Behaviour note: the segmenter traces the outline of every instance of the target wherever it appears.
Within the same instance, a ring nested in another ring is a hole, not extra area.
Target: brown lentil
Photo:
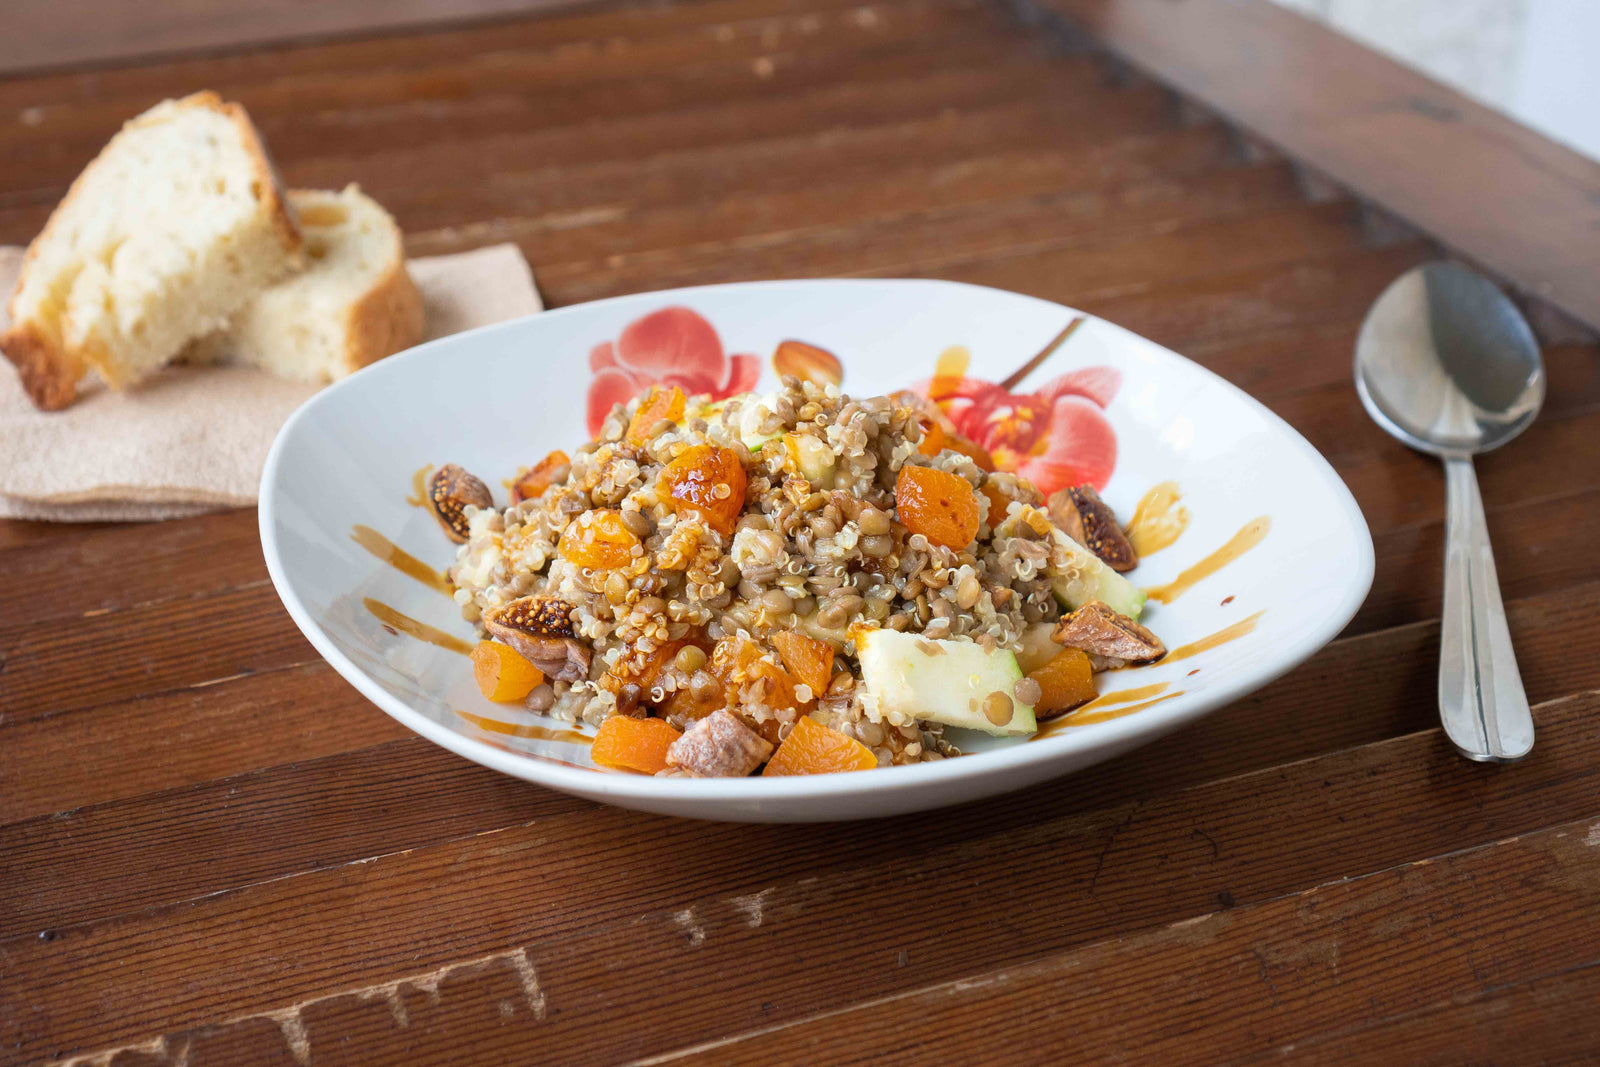
[[[1038,704],[1043,695],[1041,685],[1033,678],[1024,677],[1016,682],[1013,687],[1013,695],[1018,703],[1030,707]]]
[[[862,534],[868,536],[881,536],[889,534],[892,528],[889,516],[881,510],[875,507],[867,507],[862,510],[857,521]]]
[[[996,691],[988,694],[983,703],[982,709],[986,719],[995,726],[1004,726],[1012,720],[1014,713],[1014,706],[1012,698],[1004,693]]]

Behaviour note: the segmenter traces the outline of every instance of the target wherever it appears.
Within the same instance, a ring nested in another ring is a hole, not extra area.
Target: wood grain
[[[645,817],[568,798],[500,776],[431,746],[365,702],[300,637],[266,580],[251,509],[150,526],[0,524],[0,1065],[77,1057],[120,1064],[399,1062],[839,1061],[1586,1062],[1595,1058],[1600,722],[1600,566],[1586,541],[1600,514],[1600,350],[1578,331],[1547,349],[1549,403],[1525,437],[1478,463],[1514,638],[1540,730],[1534,756],[1511,769],[1470,766],[1450,754],[1434,725],[1443,493],[1437,464],[1400,448],[1367,420],[1349,386],[1349,355],[1363,311],[1395,274],[1462,241],[1464,191],[1486,174],[1522,183],[1530,166],[1556,195],[1499,269],[1532,248],[1573,287],[1600,292],[1594,262],[1569,255],[1593,214],[1568,202],[1589,173],[1502,120],[1416,109],[1370,55],[1305,98],[1332,52],[1251,0],[1156,6],[1152,0],[1048,0],[1102,23],[1114,48],[1166,48],[1174,78],[1213,95],[1248,91],[1262,128],[1229,127],[1242,111],[1197,106],[989,0],[650,0],[477,21],[469,0],[436,13],[460,24],[226,52],[168,33],[169,60],[10,76],[0,90],[0,241],[30,239],[74,175],[124,119],[161,98],[209,85],[248,104],[290,183],[328,188],[357,180],[400,217],[413,256],[515,240],[553,305],[672,284],[778,275],[919,275],[996,285],[1084,307],[1189,355],[1257,396],[1323,451],[1352,490],[1375,536],[1375,590],[1347,633],[1272,685],[1164,739],[1056,783],[930,816],[832,827],[721,826]],[[1421,123],[1438,127],[1395,152],[1349,153],[1350,141]],[[1361,172],[1311,180],[1304,145],[1337,152]],[[1393,224],[1420,188],[1438,226]],[[1309,62],[1305,84],[1259,71],[1288,57]],[[212,28],[237,32],[274,3],[264,0]],[[1197,49],[1257,62],[1214,70]],[[150,21],[209,17],[202,1]]]
[[[626,834],[643,817],[603,807],[559,814],[473,836],[252,884],[185,902],[2,941],[16,986],[53,991],[0,1022],[0,1040],[27,1055],[45,1055],[44,1035],[69,1047],[100,1048],[120,1032],[148,1034],[170,1019],[225,1020],[256,1004],[285,1009],[311,999],[318,1012],[301,1016],[310,1041],[324,1024],[379,1059],[383,1040],[414,1041],[359,994],[393,975],[422,973],[525,951],[549,1006],[584,1005],[583,1011],[548,1011],[538,1026],[484,1035],[480,1049],[535,1038],[541,1056],[619,1059],[716,1038],[768,1023],[761,1005],[795,1018],[1046,953],[1208,913],[1227,900],[1245,906],[1342,878],[1354,856],[1372,871],[1566,822],[1592,812],[1600,771],[1600,695],[1542,704],[1536,715],[1542,744],[1526,762],[1499,771],[1463,762],[1431,731],[1081,813],[1057,814],[1056,802],[1073,778],[1008,798],[951,810],[938,820],[873,834],[858,826],[748,827],[645,818],[649,834]],[[692,978],[704,995],[662,1004],[641,1027],[638,1001],[607,996],[606,990],[680,984]],[[907,888],[932,877],[943,887],[935,900],[919,894],[918,921],[884,921],[906,905]],[[994,915],[1026,915],[1048,899],[1050,922],[995,923]],[[555,879],[589,887],[583,894],[552,898],[539,890]],[[119,978],[129,968],[165,978],[130,988]],[[1021,869],[1004,860],[1022,850],[1041,858]],[[269,944],[255,933],[264,922],[279,931]],[[692,868],[675,862],[686,846],[697,856]],[[318,901],[361,902],[355,907],[319,907]]]
[[[1267,0],[1205,0],[1174,5],[1163,0],[1020,0],[1027,8],[1063,14],[1106,47],[1356,192],[1591,325],[1600,327],[1600,297],[1589,282],[1600,270],[1600,255],[1591,236],[1600,225],[1600,164],[1540,135],[1399,63]]]
[[[1600,854],[1587,841],[1600,822],[1591,817],[1453,855],[1322,886],[1253,907],[1213,911],[1155,931],[877,1001],[859,1009],[654,1058],[651,1063],[759,1064],[804,1059],[843,1064],[914,1063],[932,1046],[958,1058],[981,1056],[990,1062],[1024,1063],[1047,1059],[1111,1060],[1132,1043],[1165,1064],[1206,1064],[1269,1044],[1278,1048],[1273,1060],[1332,1062],[1300,1042],[1353,1018],[1367,1023],[1420,1014],[1463,1015],[1445,991],[1482,1001],[1510,983],[1533,985],[1541,978],[1595,967],[1600,934]],[[1448,1045],[1480,1062],[1529,1062],[1503,1032],[1422,1044],[1416,1055]],[[1537,1039],[1543,1057],[1557,1048],[1587,1059],[1600,1047],[1599,1034],[1569,1019],[1567,1032]],[[1404,969],[1393,967],[1393,940],[1426,925],[1429,953]],[[988,1029],[998,1017],[1039,1037],[1025,1049],[1012,1045],[997,1056]],[[1405,1055],[1404,1045],[1367,1046],[1368,1062],[1428,1062]],[[1434,1062],[1460,1062],[1453,1053]]]
[[[557,6],[557,0],[408,0],[378,6],[350,0],[306,4],[277,0],[257,0],[244,4],[215,0],[146,7],[105,0],[74,4],[68,9],[47,0],[13,0],[7,16],[13,31],[0,36],[0,72],[7,73],[43,67],[161,55],[175,51],[255,45],[341,33],[408,28],[468,19],[510,15]]]

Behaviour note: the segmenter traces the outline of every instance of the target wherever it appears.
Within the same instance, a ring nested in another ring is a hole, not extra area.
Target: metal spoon
[[[1507,627],[1472,456],[1505,444],[1533,422],[1544,400],[1545,380],[1539,347],[1525,319],[1504,293],[1482,276],[1456,263],[1432,262],[1409,271],[1389,286],[1368,311],[1355,346],[1355,383],[1364,406],[1377,423],[1408,446],[1443,459],[1446,474],[1448,517],[1438,696],[1443,730],[1461,754],[1473,760],[1507,762],[1526,756],[1533,744],[1533,722]]]

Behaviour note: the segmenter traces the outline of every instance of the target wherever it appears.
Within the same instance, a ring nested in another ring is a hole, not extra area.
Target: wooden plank
[[[207,783],[196,789],[148,795],[137,802],[79,810],[26,823],[5,832],[0,852],[29,870],[8,887],[6,915],[0,917],[0,940],[57,926],[69,926],[273,878],[368,859],[400,849],[420,848],[588,809],[591,804],[476,766],[407,732],[405,739]],[[80,833],[62,834],[68,824]]]
[[[1146,90],[1115,105],[1082,91],[1082,77],[1045,76],[1046,68],[1027,68],[1000,83],[989,77],[984,62],[1001,62],[1009,53],[955,40],[945,51],[870,62],[861,74],[860,57],[846,57],[837,71],[822,71],[816,86],[786,83],[752,94],[733,94],[693,79],[678,83],[709,99],[700,106],[678,107],[676,98],[661,102],[661,83],[645,79],[603,94],[588,90],[576,101],[538,100],[535,120],[491,112],[475,119],[476,136],[462,119],[395,113],[380,121],[328,111],[320,122],[286,110],[287,137],[267,125],[286,182],[301,187],[337,187],[356,180],[390,208],[404,227],[414,230],[483,220],[486,214],[552,214],[581,218],[585,207],[616,208],[669,191],[703,200],[713,195],[692,184],[695,176],[710,187],[743,190],[775,181],[792,187],[798,178],[842,166],[860,171],[859,154],[883,154],[894,141],[917,139],[911,158],[929,158],[928,142],[942,150],[941,161],[976,155],[1000,142],[1013,148],[1048,143],[1067,122],[1090,144],[1148,131],[1166,116],[1160,96]],[[46,162],[31,153],[28,168],[14,177],[30,185],[0,196],[0,238],[24,242],[38,229],[69,181],[99,145],[98,140]],[[457,161],[468,152],[495,172],[493,179],[462,187]],[[611,123],[561,123],[561,116],[598,110],[618,112]],[[709,153],[698,159],[683,154],[694,149]],[[800,156],[801,170],[782,157]]]
[[[20,620],[0,628],[0,654],[6,661],[0,673],[0,701],[6,723],[26,722],[45,715],[304,662],[316,655],[285,613],[271,583],[263,580],[227,589],[214,595],[160,600],[151,605],[36,627]]]
[[[222,55],[212,51],[196,55],[169,54],[156,63],[102,66],[87,77],[81,71],[36,69],[0,85],[1,95],[24,83],[38,88],[32,102],[72,97],[101,100],[113,95],[161,92],[150,88],[176,77],[187,84],[212,84],[220,89],[281,76],[317,75],[333,71],[363,72],[379,66],[403,70],[502,50],[567,44],[583,47],[619,39],[630,40],[700,26],[715,30],[717,26],[860,6],[860,0],[698,0],[688,3],[627,2],[600,4],[528,2],[529,8],[561,9],[559,15],[429,27],[427,32],[376,33],[358,37],[241,50]],[[0,95],[0,108],[10,106],[26,96]],[[880,10],[892,7],[895,0],[877,0]]]
[[[23,547],[0,548],[5,580],[0,590],[0,619],[37,627],[49,621],[87,617],[145,604],[262,583],[268,578],[261,552],[256,511],[251,508],[218,512],[185,520],[150,525],[106,524],[83,530],[51,524],[54,536],[29,542]],[[130,567],[131,559],[155,543],[160,549]],[[10,647],[0,637],[0,650]]]
[[[60,540],[64,536],[62,525],[58,523],[15,519],[0,519],[0,550],[22,545],[35,544],[40,542]],[[121,524],[103,523],[74,524],[71,529],[75,531],[91,532],[119,528]]]
[[[1504,769],[1460,761],[1432,731],[1084,813],[1058,814],[1056,803],[1072,780],[919,820],[861,826],[734,826],[655,819],[606,807],[556,815],[490,833],[245,886],[193,901],[3,941],[16,1010],[0,1017],[0,1041],[24,1058],[81,1050],[271,1009],[316,1050],[342,1044],[374,1060],[423,1035],[398,1027],[380,987],[402,975],[514,975],[523,959],[547,1007],[516,1028],[481,1032],[475,1050],[612,1060],[658,1052],[904,990],[1196,916],[1228,901],[1244,907],[1349,876],[1530,832],[1592,812],[1600,775],[1600,694],[1539,706],[1540,745],[1526,762]],[[1530,967],[1553,967],[1582,940],[1566,936],[1510,954]],[[617,990],[682,988],[692,981],[695,998],[617,996]],[[504,987],[479,987],[461,1011],[492,1010]],[[1498,932],[1515,938],[1523,900],[1509,896]],[[1031,916],[1048,901],[1050,922],[997,922],[995,916]],[[1585,896],[1597,883],[1568,899],[1598,915]]]
[[[8,821],[247,773],[265,767],[308,760],[415,736],[376,707],[319,660],[232,678],[213,679],[153,695],[0,725],[0,821]]]
[[[644,116],[616,123],[497,134],[447,146],[396,133],[387,147],[356,154],[329,154],[338,131],[321,134],[321,150],[282,159],[286,180],[299,187],[340,186],[354,179],[387,206],[410,232],[411,255],[462,250],[487,240],[528,237],[536,269],[547,256],[543,241],[564,231],[608,224],[629,235],[630,214],[647,207],[689,209],[776,192],[804,193],[881,172],[883,166],[946,168],[1052,142],[1062,123],[1072,120],[1077,108],[1046,100],[1017,100],[970,71],[957,69],[890,82],[833,86],[823,93],[717,106],[669,116]],[[1084,111],[1074,148],[1024,161],[1017,176],[1037,175],[1060,158],[1064,188],[1097,164],[1108,172],[1099,181],[1107,185],[1123,155],[1132,174],[1177,172],[1202,141],[1222,163],[1225,139],[1217,129],[1169,133],[1174,158],[1169,162],[1151,151],[1144,137],[1166,125],[1160,100],[1149,93],[1112,113]],[[0,238],[23,242],[42,225],[63,187],[55,185],[0,205]],[[478,153],[497,170],[493,179],[462,188],[453,160],[462,152]],[[739,141],[737,126],[761,133]],[[816,167],[829,173],[829,183],[817,183]],[[1040,81],[1041,91],[1071,87]],[[926,180],[907,174],[906,183],[926,186]],[[837,125],[818,128],[835,113]]]
[[[533,238],[540,264],[575,257],[549,241],[569,229],[579,241],[598,237],[623,242],[622,250],[653,247],[651,212],[703,212],[714,225],[718,211],[766,209],[746,222],[757,233],[818,210],[822,193],[837,188],[850,207],[870,214],[900,209],[898,199],[876,191],[893,178],[905,194],[928,198],[953,195],[951,180],[989,184],[1000,197],[1008,186],[1039,193],[1108,188],[1116,184],[1226,165],[1225,139],[1219,130],[1171,131],[1158,99],[1148,96],[1122,101],[1112,114],[1088,101],[1082,108],[1044,100],[1008,100],[992,91],[972,92],[955,73],[829,94],[846,103],[849,96],[875,97],[871,108],[849,106],[849,119],[821,128],[811,124],[827,100],[805,99],[806,110],[766,108],[748,114],[762,124],[762,136],[725,144],[711,137],[685,144],[676,139],[647,159],[616,159],[615,144],[591,151],[590,144],[604,139],[590,130],[561,167],[550,167],[534,149],[553,138],[517,138],[496,180],[452,198],[405,175],[407,164],[424,165],[419,153],[390,152],[361,164],[375,180],[394,189],[385,199],[412,221],[407,250],[414,255],[460,248],[448,228],[470,219],[467,229],[489,230],[501,239]],[[1077,128],[1070,147],[1059,145],[1058,130],[1069,121]],[[780,196],[798,200],[796,209],[772,201]],[[345,162],[317,164],[330,175]],[[679,134],[692,124],[686,120],[673,124]],[[718,116],[695,114],[693,125]],[[1059,83],[1041,83],[1041,91],[1055,91]],[[585,164],[588,154],[608,157]],[[945,90],[953,97],[938,108]]]
[[[959,266],[939,272],[947,279],[995,286],[1068,304],[1108,319],[1181,353],[1194,341],[1256,334],[1262,331],[1304,324],[1337,321],[1358,321],[1383,288],[1402,272],[1434,256],[1431,248],[1421,242],[1378,249],[1358,247],[1330,255],[1264,265],[1248,265],[1205,271],[1166,285],[1135,284],[1120,290],[1085,290],[1071,269],[1071,251],[1052,250],[1029,256],[1004,257]]]
[[[1032,241],[985,239],[981,218],[952,219],[930,214],[891,222],[762,235],[751,240],[617,256],[600,263],[548,264],[540,272],[541,287],[555,302],[567,304],[665,285],[705,284],[762,277],[966,277],[1050,259],[1051,285],[1065,303],[1091,310],[1098,301],[1133,291],[1175,284],[1208,271],[1283,268],[1300,258],[1334,254],[1350,249],[1356,240],[1343,219],[1346,205],[1294,206],[1278,212],[1229,218],[1160,230],[1127,230],[1102,222],[1087,232],[1071,232],[1067,219]]]
[[[187,51],[263,45],[335,34],[397,31],[475,19],[515,16],[560,7],[563,0],[397,0],[377,6],[357,0],[326,0],[310,5],[289,0],[258,0],[248,5],[212,0],[146,7],[109,0],[81,0],[67,8],[46,0],[13,0],[7,15],[15,32],[0,35],[0,73],[11,74],[32,69],[111,61],[146,60]]]
[[[1366,1058],[1344,1059],[1300,1044],[1300,1038],[1356,1021],[1427,1011],[1458,1022],[1465,1014],[1452,996],[1479,1003],[1510,982],[1532,986],[1548,975],[1567,993],[1581,980],[1585,998],[1595,1003],[1593,970],[1600,961],[1600,821],[1587,818],[1461,853],[1322,886],[1253,907],[1215,911],[1157,930],[871,1002],[863,1006],[651,1058],[646,1063],[760,1064],[777,1062],[922,1063],[931,1047],[957,1062],[972,1058],[1004,1063],[1149,1061],[1175,1065],[1232,1062],[1252,1053],[1279,1062],[1463,1063],[1548,1063],[1558,1047],[1585,1060],[1600,1048],[1600,1030],[1577,1022],[1570,1003],[1560,1014],[1567,1028],[1516,1048],[1501,1020],[1486,1019],[1491,1046],[1468,1040],[1478,1030],[1437,1031],[1417,1046],[1369,1043]],[[994,1041],[996,1019],[1029,1040],[1006,1047]],[[1582,967],[1582,977],[1561,974]]]
[[[1303,1039],[1236,1062],[1241,1064],[1288,1063],[1381,1067],[1398,1062],[1423,1067],[1444,1067],[1461,1062],[1468,1051],[1476,1062],[1506,1065],[1583,1064],[1600,1059],[1600,966],[1591,964],[1557,976],[1543,977],[1486,992],[1455,996],[1451,1001],[1389,1019],[1341,1029],[1332,1034]]]
[[[1058,13],[1118,55],[1331,178],[1594,327],[1600,323],[1600,248],[1591,237],[1600,225],[1600,164],[1336,32],[1265,0],[1196,0],[1178,5],[1162,0],[1017,0],[1024,10]]]
[[[119,720],[112,746],[60,735],[59,723],[89,716],[63,715],[4,734],[0,752],[0,823],[0,850],[30,872],[0,922],[0,938],[192,898],[258,880],[361,859],[469,829],[492,829],[577,805],[460,760],[391,724],[399,743],[373,744],[365,719],[388,721],[322,667],[226,682],[208,701],[186,700],[184,710],[211,719],[214,705],[239,718],[237,729],[206,738],[191,724]],[[1337,641],[1292,674],[1197,725],[1105,765],[1077,773],[1055,804],[1059,815],[1142,798],[1437,726],[1433,700],[1439,634],[1434,623]],[[1511,603],[1509,614],[1528,694],[1535,703],[1600,685],[1600,634],[1586,622],[1600,596],[1600,587]],[[318,730],[356,750],[314,759],[300,733]],[[329,787],[362,797],[359,814],[320,799]],[[69,813],[41,800],[53,795],[81,805]],[[320,695],[332,686],[346,695],[326,705]],[[401,795],[430,797],[427,805],[404,803]],[[318,818],[300,817],[309,795]],[[195,786],[145,795],[168,784]],[[263,690],[273,695],[255,712]]]
[[[511,49],[503,45],[403,71],[386,65],[356,72],[327,67],[293,76],[274,70],[267,79],[225,87],[247,108],[277,157],[289,161],[314,151],[373,152],[404,143],[467,139],[567,125],[576,112],[595,120],[679,110],[692,106],[763,99],[854,81],[874,82],[920,69],[927,73],[1005,56],[1019,60],[1028,54],[1021,40],[983,33],[993,16],[972,0],[913,0],[889,5],[868,21],[847,10],[725,24],[714,34],[702,26],[608,42]],[[36,121],[0,126],[0,144],[30,167],[6,179],[18,189],[42,190],[66,180],[130,117],[164,97],[181,94],[210,79],[175,72],[135,94],[66,101],[32,113]],[[1037,57],[1026,69],[1040,71],[1050,66]]]

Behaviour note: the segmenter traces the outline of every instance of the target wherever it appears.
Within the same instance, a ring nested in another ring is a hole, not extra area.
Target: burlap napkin
[[[0,360],[0,517],[74,521],[133,521],[169,518],[255,503],[265,457],[282,422],[318,387],[278,379],[256,369],[240,367],[169,368],[147,383],[120,394],[94,383],[74,406],[60,412],[40,412],[28,400],[9,361]],[[542,309],[529,266],[515,245],[504,244],[459,254],[415,259],[408,264],[425,304],[425,336],[430,339]],[[0,305],[13,289],[24,250],[0,246]],[[4,308],[0,306],[0,329],[5,328]]]

